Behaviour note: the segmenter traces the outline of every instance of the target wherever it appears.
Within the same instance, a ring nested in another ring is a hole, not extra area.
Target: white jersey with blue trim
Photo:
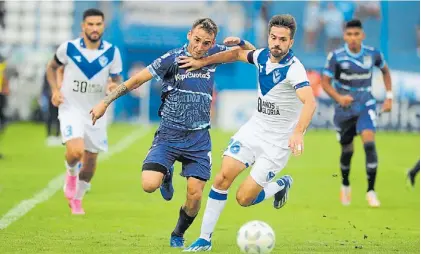
[[[89,118],[89,112],[105,95],[108,79],[110,75],[120,75],[122,68],[122,61],[118,48],[111,44],[102,40],[98,49],[90,49],[86,48],[83,38],[79,38],[74,40],[66,42],[60,45],[56,52],[56,59],[65,66],[63,82],[61,89],[64,98],[64,102],[60,106],[60,108],[70,108],[79,110],[82,114]]]
[[[266,48],[257,50],[253,52],[253,62],[259,70],[258,79],[258,98],[257,109],[250,120],[259,130],[256,134],[268,142],[278,146],[287,146],[288,140],[298,121],[302,107],[302,103],[296,94],[296,90],[309,85],[308,78],[304,67],[291,50],[288,53],[279,63],[271,63],[269,49]]]

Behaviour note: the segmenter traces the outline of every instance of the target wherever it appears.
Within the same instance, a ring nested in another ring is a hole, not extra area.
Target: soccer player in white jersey
[[[116,87],[121,80],[122,63],[120,53],[117,47],[101,39],[105,27],[104,22],[104,14],[98,9],[89,9],[84,12],[82,25],[83,37],[65,42],[59,46],[54,57],[49,63],[47,69],[47,76],[52,92],[52,103],[59,108],[59,116],[62,139],[66,146],[65,159],[65,165],[67,170],[65,194],[73,214],[84,214],[81,201],[95,172],[98,153],[108,150],[106,126],[106,118],[100,119],[94,127],[91,122],[89,113],[90,109],[104,97],[105,93]],[[55,71],[60,65],[64,65],[64,76],[62,86],[58,89]],[[112,82],[107,81],[111,75]],[[78,174],[80,165],[82,165]]]
[[[259,69],[258,80],[258,90],[257,109],[251,118],[232,138],[227,149],[224,153],[221,169],[215,179],[209,195],[203,219],[200,238],[189,247],[184,250],[188,252],[207,251],[211,249],[211,237],[218,219],[226,203],[228,190],[235,178],[246,168],[253,165],[250,174],[238,189],[236,197],[238,202],[241,206],[248,206],[257,204],[274,196],[274,207],[278,209],[285,205],[292,182],[291,176],[284,176],[273,182],[274,177],[285,167],[291,153],[298,156],[303,152],[303,135],[311,120],[316,107],[316,103],[304,68],[300,61],[295,57],[291,49],[296,28],[296,23],[294,17],[290,15],[276,15],[270,20],[268,41],[269,47],[257,50],[236,50],[223,52],[198,60],[182,57],[180,61],[180,68],[188,68],[192,70],[215,63],[238,61],[254,64]]]

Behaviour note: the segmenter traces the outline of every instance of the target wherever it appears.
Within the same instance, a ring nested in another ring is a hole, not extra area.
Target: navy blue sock
[[[377,171],[378,161],[378,159],[375,144],[375,142],[368,142],[364,144],[364,148],[366,155],[366,170],[368,182],[368,187],[367,191],[373,191],[375,183]]]
[[[353,150],[348,151],[344,151],[344,149],[342,149],[342,151],[340,159],[340,163],[342,178],[342,184],[345,186],[349,186],[350,184],[349,180],[350,168],[351,159],[353,155]]]

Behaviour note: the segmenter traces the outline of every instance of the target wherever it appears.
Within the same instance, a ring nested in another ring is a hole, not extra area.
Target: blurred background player
[[[391,110],[393,97],[391,79],[390,73],[382,54],[377,49],[363,45],[362,41],[364,40],[365,36],[361,22],[358,20],[352,20],[346,23],[344,34],[345,45],[329,54],[323,72],[322,85],[327,94],[336,101],[335,108],[334,122],[340,137],[341,150],[340,163],[342,178],[342,184],[340,194],[340,198],[343,205],[349,205],[351,202],[351,191],[349,179],[351,159],[354,151],[353,142],[354,136],[359,135],[361,136],[366,156],[366,169],[368,184],[366,198],[370,207],[380,207],[380,202],[374,189],[377,171],[378,160],[375,142],[376,119],[377,115],[376,108],[376,101],[371,92],[373,67],[377,67],[381,69],[386,90],[386,98],[383,104],[382,111],[387,113]]]
[[[218,31],[217,25],[210,18],[204,18],[195,21],[187,36],[189,42],[182,47],[170,51],[158,58],[150,65],[122,84],[113,92],[91,110],[93,123],[103,115],[110,104],[114,100],[154,78],[162,81],[162,102],[159,112],[161,119],[160,125],[157,131],[152,145],[144,161],[142,171],[142,186],[145,192],[151,193],[159,188],[164,199],[168,201],[172,199],[174,192],[172,181],[175,160],[182,163],[182,170],[181,175],[187,178],[187,200],[180,210],[178,222],[170,237],[170,247],[184,248],[184,234],[193,222],[199,212],[203,189],[211,174],[211,143],[209,131],[210,125],[210,113],[214,82],[214,77],[217,65],[208,66],[194,72],[186,72],[186,69],[179,68],[177,61],[180,56],[191,56],[196,59],[229,49],[223,45],[215,45],[215,41]],[[226,45],[239,45],[246,49],[253,49],[254,46],[235,37],[230,37],[225,40]]]
[[[408,171],[407,175],[409,182],[413,188],[415,185],[415,177],[419,174],[420,170],[420,159],[414,166],[413,168]]]
[[[47,138],[46,142],[47,146],[60,146],[62,143],[60,135],[60,123],[58,117],[58,108],[52,104],[52,95],[50,86],[47,79],[47,74],[45,74],[42,88],[42,92],[41,96],[44,97],[48,104],[48,110],[47,115],[45,120],[47,132]],[[62,84],[64,71],[64,67],[60,66],[57,70],[57,81],[58,89],[60,89]]]
[[[54,59],[50,61],[47,70],[47,78],[52,90],[52,103],[59,108],[59,115],[62,140],[66,144],[65,163],[67,171],[65,195],[68,200],[73,214],[85,214],[82,205],[82,199],[88,188],[95,171],[98,153],[108,149],[106,125],[106,118],[101,119],[96,126],[92,125],[89,115],[89,111],[96,103],[102,99],[106,92],[116,87],[116,83],[121,81],[122,62],[119,50],[111,44],[101,39],[104,31],[104,15],[99,9],[88,9],[83,14],[83,21],[81,25],[84,37],[62,43],[57,50]],[[63,86],[59,90],[56,74],[56,70],[64,64]],[[83,162],[78,176],[79,162]],[[107,82],[110,75],[112,79],[111,83]]]
[[[6,75],[6,60],[0,53],[0,148],[2,147],[1,140],[1,138],[6,126],[6,117],[5,113],[6,105],[7,102],[6,99],[10,92],[8,79]],[[0,159],[4,158],[1,152],[1,148],[0,151]]]
[[[209,195],[203,218],[200,238],[184,251],[190,252],[207,251],[212,249],[211,238],[220,215],[227,201],[228,190],[235,179],[243,170],[253,165],[250,174],[238,189],[236,197],[239,204],[245,207],[258,204],[267,199],[274,197],[273,206],[278,209],[284,206],[288,197],[288,192],[292,184],[292,178],[286,175],[273,182],[272,181],[279,172],[286,166],[291,152],[297,156],[302,154],[304,146],[303,141],[304,133],[310,123],[316,108],[316,102],[306,74],[305,68],[291,50],[296,29],[296,21],[292,15],[275,15],[268,23],[268,48],[253,50],[238,50],[220,53],[200,60],[196,60],[191,58],[180,60],[181,68],[188,68],[194,70],[210,64],[238,61],[254,64],[259,70],[258,98],[257,109],[251,118],[232,138],[224,154],[221,169],[216,176]]]

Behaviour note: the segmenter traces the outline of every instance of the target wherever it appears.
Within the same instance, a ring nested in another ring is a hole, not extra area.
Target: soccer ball
[[[275,234],[273,230],[269,225],[264,222],[260,221],[250,221],[242,226],[239,230],[237,234],[237,243],[240,249],[244,253],[270,253],[273,249],[275,245]]]

